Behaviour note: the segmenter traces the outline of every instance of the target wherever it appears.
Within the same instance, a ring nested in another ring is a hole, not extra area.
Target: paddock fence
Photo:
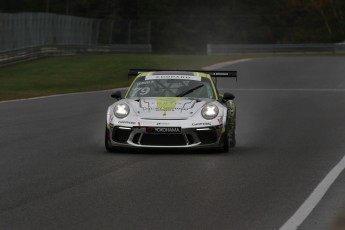
[[[14,14],[0,13],[0,66],[28,60],[52,56],[70,55],[90,53],[152,53],[152,45],[144,42],[148,40],[145,37],[141,44],[130,43],[125,38],[117,39],[117,35],[123,34],[134,37],[135,29],[132,24],[131,33],[121,31],[116,31],[108,25],[115,27],[114,23],[109,23],[109,20],[104,20],[46,13],[22,13]],[[120,44],[113,44],[118,41],[123,42]]]

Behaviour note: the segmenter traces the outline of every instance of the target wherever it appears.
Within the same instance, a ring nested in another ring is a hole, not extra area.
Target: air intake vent
[[[186,145],[186,141],[184,135],[180,134],[143,134],[142,138],[141,139],[141,145],[145,145],[162,146],[182,146]]]

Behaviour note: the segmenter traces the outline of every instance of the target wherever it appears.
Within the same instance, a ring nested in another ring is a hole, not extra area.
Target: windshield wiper
[[[188,90],[177,95],[175,96],[178,97],[182,97],[200,88],[204,86],[204,84],[197,86]]]

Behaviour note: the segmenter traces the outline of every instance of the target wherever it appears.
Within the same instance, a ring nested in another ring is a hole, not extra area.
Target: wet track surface
[[[71,95],[13,102],[0,103],[0,229],[237,229],[279,229],[291,216],[332,168],[341,160],[345,153],[345,77],[345,57],[300,57],[296,58],[274,58],[253,60],[232,65],[223,69],[238,70],[238,82],[231,80],[220,80],[218,84],[223,91],[229,91],[235,94],[238,108],[237,119],[237,134],[238,146],[227,153],[215,153],[211,151],[130,151],[106,154],[103,145],[106,108],[114,101],[110,97],[110,92],[101,92]],[[311,214],[298,229],[328,229],[345,203],[345,173],[343,172]]]

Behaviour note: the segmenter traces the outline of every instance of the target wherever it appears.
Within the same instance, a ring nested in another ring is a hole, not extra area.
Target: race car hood
[[[186,119],[192,116],[208,102],[213,101],[208,99],[204,100],[200,100],[191,98],[171,97],[161,97],[151,98],[147,97],[145,98],[141,98],[137,100],[131,99],[127,99],[129,103],[134,110],[138,117],[150,119]]]

